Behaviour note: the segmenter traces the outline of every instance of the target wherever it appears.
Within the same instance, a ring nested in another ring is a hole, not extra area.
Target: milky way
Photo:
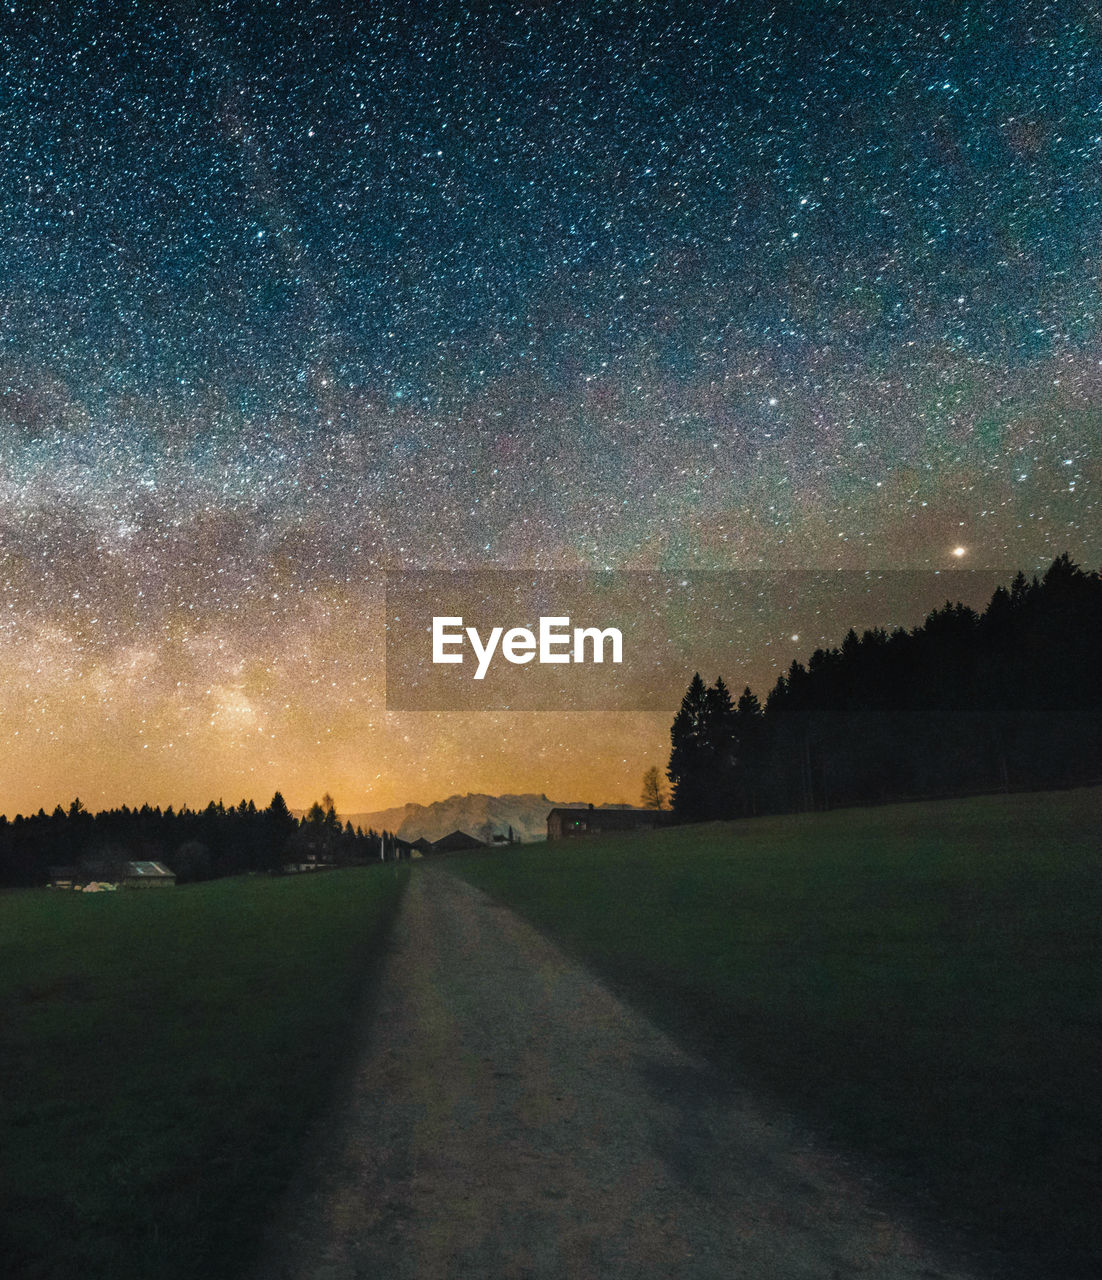
[[[393,715],[382,704],[381,574],[388,568],[951,568],[1039,568],[1065,549],[1090,568],[1102,561],[1097,497],[1102,349],[1102,28],[1094,5],[926,5],[927,17],[850,3],[792,6],[523,3],[508,5],[86,5],[65,17],[16,5],[3,16],[0,57],[0,587],[0,809],[49,807],[79,791],[88,804],[266,797],[279,785],[299,804],[328,787],[347,810],[471,789],[545,790],[562,798],[636,798],[639,774],[663,753],[663,717],[567,717]]]

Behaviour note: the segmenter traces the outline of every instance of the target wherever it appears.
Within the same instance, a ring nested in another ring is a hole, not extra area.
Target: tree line
[[[1019,572],[1009,587],[999,587],[982,613],[949,601],[914,629],[849,631],[839,648],[815,650],[806,666],[795,660],[762,704],[748,686],[736,702],[722,678],[709,687],[695,674],[671,726],[670,778],[674,815],[681,821],[697,821],[875,803],[914,797],[1065,786],[1102,779],[1102,577],[1083,571],[1064,554],[1038,580]]]
[[[121,879],[127,861],[146,860],[163,862],[182,884],[250,872],[277,873],[305,865],[346,865],[409,854],[409,846],[388,832],[364,831],[338,819],[331,796],[315,803],[300,821],[290,811],[278,790],[267,808],[260,809],[250,800],[226,807],[220,799],[200,810],[151,807],[123,807],[91,814],[77,798],[69,807],[8,820],[0,814],[0,886],[34,886],[48,883],[52,868],[66,867],[78,872],[78,878],[112,882]]]

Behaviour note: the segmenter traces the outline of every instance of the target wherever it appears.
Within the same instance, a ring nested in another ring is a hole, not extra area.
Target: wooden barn
[[[670,816],[668,812],[641,808],[597,808],[591,805],[587,808],[553,808],[547,816],[547,840],[551,840],[653,829],[667,824]]]
[[[122,888],[158,888],[173,887],[176,882],[175,874],[161,862],[148,860],[126,862],[119,883]]]

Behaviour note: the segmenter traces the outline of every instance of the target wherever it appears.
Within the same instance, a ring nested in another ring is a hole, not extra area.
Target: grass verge
[[[0,894],[0,1248],[5,1275],[33,1280],[109,1277],[113,1280],[218,1280],[245,1274],[264,1221],[291,1176],[308,1124],[324,1105],[352,1044],[355,1019],[406,879],[406,868],[378,867],[278,879],[249,877],[169,890],[90,895],[33,890]]]
[[[1047,1271],[1031,1274],[1088,1275],[1102,1255],[1102,846],[1102,789],[924,803],[681,828],[632,837],[572,841],[449,860],[448,867],[524,914],[669,1030],[800,1111],[829,1137],[877,1156],[898,1174],[900,1187],[932,1196],[927,1209]]]

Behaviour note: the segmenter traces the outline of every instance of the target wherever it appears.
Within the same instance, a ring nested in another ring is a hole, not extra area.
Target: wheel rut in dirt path
[[[919,1280],[970,1280],[970,1273],[928,1253],[907,1229],[878,1210],[849,1168],[687,1054],[519,917],[439,868],[415,866],[385,964],[366,1050],[352,1087],[271,1234],[256,1280],[586,1280],[590,1277],[696,1280],[775,1276],[780,1280]]]

